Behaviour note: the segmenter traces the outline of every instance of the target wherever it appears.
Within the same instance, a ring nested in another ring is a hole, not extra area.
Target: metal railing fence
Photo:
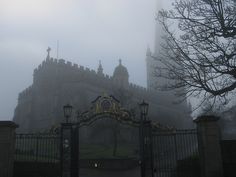
[[[155,172],[157,173],[158,177],[175,177],[181,175],[177,173],[188,173],[190,172],[184,172],[187,170],[191,171],[195,167],[190,165],[195,165],[194,163],[199,157],[198,146],[197,131],[194,129],[190,129],[188,130],[163,131],[161,131],[152,133],[153,153],[153,160]],[[178,169],[182,169],[179,172]],[[185,176],[184,174],[181,176]],[[192,175],[188,176],[191,177]]]
[[[16,134],[15,155],[15,160],[18,161],[26,161],[43,162],[54,163],[59,162],[60,158],[60,135],[58,134],[44,133],[38,133],[36,134]]]

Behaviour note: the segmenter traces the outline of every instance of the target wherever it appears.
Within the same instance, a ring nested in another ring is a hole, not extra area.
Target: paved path
[[[80,169],[80,177],[140,177],[140,169],[141,168],[137,167],[129,170],[121,170],[123,171],[117,170],[112,170],[96,169]]]

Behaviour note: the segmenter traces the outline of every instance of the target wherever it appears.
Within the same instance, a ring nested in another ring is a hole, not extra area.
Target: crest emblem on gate
[[[103,95],[105,96],[100,96],[95,99],[92,103],[92,108],[94,112],[98,114],[99,113],[109,112],[112,113],[118,113],[120,109],[120,103],[114,96],[110,95],[111,96]]]

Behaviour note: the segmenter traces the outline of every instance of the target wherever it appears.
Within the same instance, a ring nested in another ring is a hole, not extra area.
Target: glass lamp
[[[143,102],[139,104],[141,112],[142,115],[146,116],[148,113],[149,104],[147,103],[143,100]]]
[[[72,113],[72,111],[73,107],[70,105],[68,104],[64,106],[63,105],[64,117],[66,117],[66,123],[68,123],[68,119],[71,117]]]

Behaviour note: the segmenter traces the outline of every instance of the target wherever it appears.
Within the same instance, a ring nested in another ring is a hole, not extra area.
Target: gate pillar
[[[218,125],[217,122],[219,119],[219,117],[211,116],[199,116],[195,121],[197,124],[198,141],[199,147],[200,160],[201,168],[201,177],[223,177],[223,169],[221,153],[220,140],[220,130]]]
[[[140,144],[141,168],[141,177],[153,177],[153,158],[152,141],[152,132],[151,121],[143,121],[142,123],[141,121],[140,132]]]
[[[70,123],[62,123],[61,126],[61,171],[62,177],[78,177],[79,175],[79,135],[78,133],[79,129],[77,125]]]
[[[3,177],[12,177],[13,175],[14,153],[15,147],[15,130],[18,126],[13,122],[9,121],[0,121],[0,176]]]

